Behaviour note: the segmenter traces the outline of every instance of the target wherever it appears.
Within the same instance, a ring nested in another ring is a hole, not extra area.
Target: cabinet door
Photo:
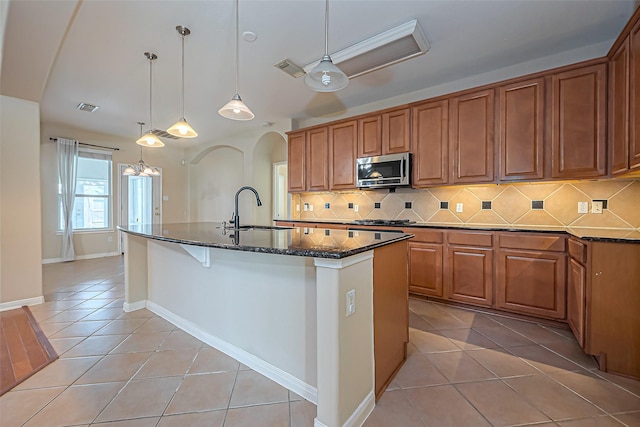
[[[358,120],[358,157],[367,157],[380,156],[382,153],[382,115],[372,115],[374,116],[362,118]]]
[[[630,96],[629,100],[630,104],[630,117],[629,154],[630,158],[629,163],[630,168],[636,168],[640,167],[640,19],[631,31],[629,36],[630,62]]]
[[[488,248],[476,248],[448,245],[445,270],[447,279],[446,298],[453,300],[483,306],[491,306],[493,302],[493,250]]]
[[[611,175],[617,175],[626,172],[629,168],[629,162],[630,158],[629,153],[629,39],[627,39],[614,54],[609,63],[609,168]]]
[[[606,63],[558,73],[552,77],[552,177],[570,179],[603,177],[606,173]]]
[[[567,298],[567,321],[577,340],[579,345],[584,348],[585,340],[585,333],[586,281],[586,268],[574,259],[570,258],[569,262]]]
[[[426,103],[412,108],[412,143],[413,163],[413,186],[417,187],[425,185],[444,184],[448,183],[448,99],[443,101]]]
[[[409,242],[408,246],[409,256],[409,290],[414,293],[427,296],[443,297],[442,267],[443,263],[443,248],[442,244],[434,244],[414,242]]]
[[[329,127],[329,153],[330,165],[329,169],[330,177],[330,189],[335,190],[352,189],[356,188],[356,181],[355,168],[357,148],[357,132],[358,122],[354,120]]]
[[[542,179],[543,175],[545,94],[543,78],[532,80],[499,87],[499,125],[498,130],[499,146],[499,179],[503,181]]]
[[[305,183],[305,149],[306,143],[305,132],[298,132],[300,133],[290,134],[288,138],[288,160],[287,164],[288,182],[288,192],[303,192],[306,190]]]
[[[530,251],[511,249],[500,249],[498,254],[497,277],[497,307],[514,312],[556,319],[564,319],[566,308],[566,258],[565,254],[560,252]]]
[[[449,121],[450,125],[449,138],[450,163],[451,167],[450,174],[450,183],[492,182],[494,178],[494,153],[495,117],[494,90],[492,89],[450,99],[450,108]]]
[[[327,128],[319,128],[307,132],[306,137],[307,141],[306,150],[306,186],[308,191],[325,191],[329,189],[328,164],[329,166],[328,139],[328,132]]]
[[[405,108],[382,114],[382,154],[404,153],[410,151],[410,112],[409,108]]]

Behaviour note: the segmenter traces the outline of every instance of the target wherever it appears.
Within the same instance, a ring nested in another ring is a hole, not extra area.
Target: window
[[[111,208],[112,204],[111,185],[112,168],[111,153],[80,148],[78,155],[76,182],[76,192],[74,204],[72,221],[74,230],[82,231],[93,230],[103,230],[111,228]],[[61,194],[61,186],[58,185],[58,230],[61,231],[64,227],[62,211]]]

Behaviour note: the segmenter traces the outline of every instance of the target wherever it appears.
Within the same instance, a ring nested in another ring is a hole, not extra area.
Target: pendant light
[[[157,59],[157,55],[149,52],[145,52],[144,54],[149,60],[149,79],[150,83],[149,98],[149,110],[150,126],[149,131],[139,138],[136,143],[142,146],[149,147],[162,147],[165,145],[157,136],[152,133],[153,128],[152,121],[152,65],[153,61]]]
[[[328,52],[328,17],[329,11],[328,0],[325,0],[325,53],[319,64],[310,71],[305,77],[305,84],[314,91],[323,92],[332,92],[340,90],[347,86],[349,80],[345,73],[340,70],[337,66],[333,64],[332,60]]]
[[[177,137],[186,138],[193,138],[198,136],[197,132],[189,125],[185,118],[184,109],[184,42],[185,36],[190,35],[190,30],[183,26],[176,26],[177,32],[181,35],[182,43],[182,84],[181,88],[182,92],[182,118],[167,130],[168,133]]]
[[[235,79],[235,93],[231,100],[223,107],[218,111],[220,115],[226,118],[234,120],[252,120],[255,116],[242,100],[238,92],[239,57],[239,42],[238,31],[239,33],[238,17],[239,13],[238,8],[238,0],[235,0],[235,15],[236,20],[235,25],[236,72]]]
[[[123,174],[125,176],[140,176],[144,177],[153,176],[159,176],[160,172],[158,168],[153,168],[148,165],[143,161],[142,156],[142,146],[140,146],[140,159],[137,164],[133,165],[129,165],[124,169]],[[142,126],[146,123],[142,122],[138,122],[140,129],[140,133],[142,137]]]

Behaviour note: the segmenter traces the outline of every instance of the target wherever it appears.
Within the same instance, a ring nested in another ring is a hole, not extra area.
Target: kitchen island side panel
[[[315,388],[317,383],[316,287],[315,270],[312,258],[233,251],[210,248],[210,267],[205,267],[177,244],[149,240],[147,249],[148,255],[148,301],[181,318],[198,326],[205,332],[261,359]]]

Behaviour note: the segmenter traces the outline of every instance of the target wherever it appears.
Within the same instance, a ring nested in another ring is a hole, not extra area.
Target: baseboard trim
[[[342,426],[343,427],[358,427],[362,426],[375,407],[375,395],[373,389],[363,400],[356,409]],[[314,427],[329,427],[322,422],[316,417],[314,420]]]
[[[118,251],[112,252],[94,254],[80,255],[75,257],[74,260],[82,260],[100,258],[106,257],[117,256],[121,255]],[[54,263],[69,262],[59,258],[50,258],[42,260],[42,264],[50,264]]]
[[[159,305],[150,301],[146,301],[146,306],[149,310],[173,324],[198,339],[237,360],[257,372],[267,377],[311,402],[317,405],[317,389],[275,366],[274,366],[244,350],[206,332],[191,322],[179,316]]]
[[[4,311],[22,307],[26,305],[27,306],[40,304],[44,303],[44,299],[43,295],[38,297],[30,298],[26,299],[11,301],[3,303],[0,303],[0,311]]]
[[[143,309],[147,307],[147,300],[141,300],[143,301],[139,301],[132,303],[124,302],[123,305],[123,311],[128,312],[139,310],[139,309]]]

